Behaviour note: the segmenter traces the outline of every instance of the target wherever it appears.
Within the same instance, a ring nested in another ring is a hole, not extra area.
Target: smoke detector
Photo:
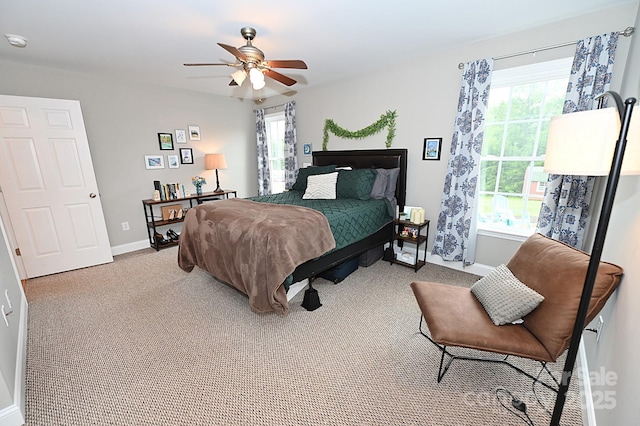
[[[23,48],[26,47],[27,43],[27,39],[24,37],[19,35],[11,34],[5,34],[5,36],[8,40],[9,44],[15,47]]]

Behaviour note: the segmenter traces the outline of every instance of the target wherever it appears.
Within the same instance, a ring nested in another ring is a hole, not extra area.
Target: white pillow
[[[532,311],[544,300],[544,297],[518,280],[505,265],[500,265],[487,275],[478,281],[471,287],[471,291],[481,304],[495,325],[504,325],[518,320]]]
[[[336,199],[336,184],[338,176],[338,172],[316,175],[312,175],[307,178],[307,187],[302,199]]]

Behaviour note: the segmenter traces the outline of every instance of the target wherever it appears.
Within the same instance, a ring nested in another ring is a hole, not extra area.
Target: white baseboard
[[[123,254],[151,247],[148,239],[139,241],[111,247],[112,255],[116,255]]]
[[[291,284],[287,292],[287,301],[292,301],[290,300],[294,297],[308,285],[309,281],[309,279],[303,279],[303,280],[296,283]]]
[[[581,400],[584,402],[583,407],[583,424],[586,426],[596,426],[595,409],[593,402],[593,397],[590,382],[590,377],[585,347],[582,338],[580,341],[578,353],[578,367],[580,371],[580,375],[577,377],[582,377],[581,384],[582,384],[581,395]]]
[[[25,424],[26,420],[26,402],[25,398],[26,386],[26,359],[28,306],[26,299],[23,296],[21,306],[20,325],[19,329],[17,355],[18,365],[16,366],[14,392],[14,400],[12,405],[0,410],[0,425],[13,426],[21,426]]]

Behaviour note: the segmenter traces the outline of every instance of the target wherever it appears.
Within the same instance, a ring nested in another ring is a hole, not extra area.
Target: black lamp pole
[[[213,191],[216,193],[220,193],[225,191],[220,187],[218,174],[218,170],[216,167],[215,171],[216,175],[216,182],[217,186],[215,190]]]
[[[560,421],[577,355],[579,345],[586,319],[601,257],[621,170],[622,164],[633,107],[636,102],[636,98],[628,98],[624,103],[624,108],[620,95],[614,92],[605,92],[614,98],[621,117],[621,127],[619,137],[616,143],[611,169],[607,182],[602,206],[591,253],[584,285],[569,347],[550,424],[552,426],[558,426]]]

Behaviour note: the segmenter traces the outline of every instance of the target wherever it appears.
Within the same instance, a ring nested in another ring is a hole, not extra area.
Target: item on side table
[[[321,273],[319,276],[330,281],[334,282],[336,284],[342,281],[349,275],[358,269],[359,257],[354,257],[333,267]]]

